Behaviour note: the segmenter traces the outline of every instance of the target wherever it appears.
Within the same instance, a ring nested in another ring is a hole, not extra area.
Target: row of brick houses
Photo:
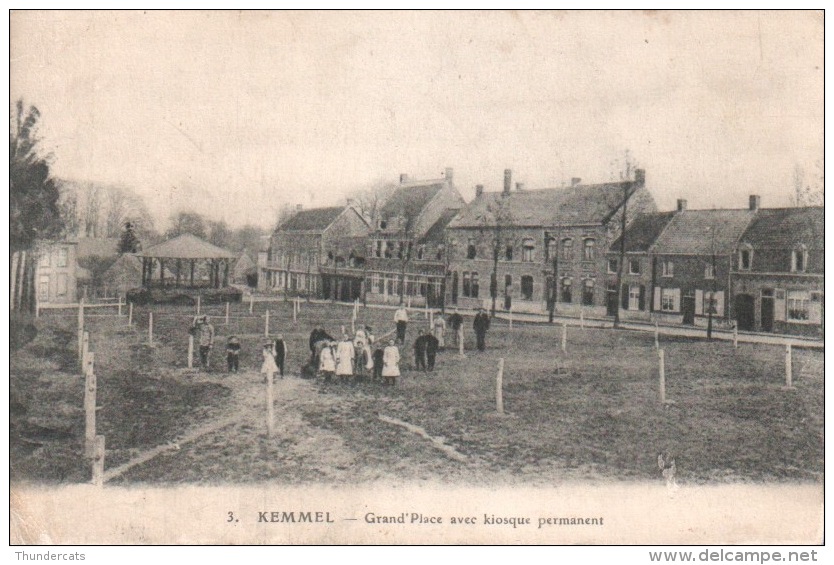
[[[645,171],[635,170],[634,180],[588,185],[575,178],[568,187],[532,190],[512,181],[512,171],[505,170],[503,191],[487,194],[479,184],[474,201],[466,204],[454,184],[453,170],[448,168],[441,179],[410,181],[405,175],[373,220],[366,218],[352,205],[298,211],[274,231],[266,252],[261,254],[259,285],[262,290],[335,299],[434,307],[489,308],[519,312],[594,317],[619,315],[626,320],[705,326],[711,317],[716,328],[737,325],[743,330],[819,336],[823,329],[823,207],[761,209],[759,196],[753,196],[745,209],[689,210],[682,199],[674,211],[659,212],[646,184]]]

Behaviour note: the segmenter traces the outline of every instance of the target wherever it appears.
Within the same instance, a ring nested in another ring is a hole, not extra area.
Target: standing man
[[[203,368],[208,369],[210,362],[210,351],[213,346],[215,331],[207,316],[201,316],[193,329],[198,341],[200,362]]]
[[[463,321],[463,317],[459,313],[457,308],[455,308],[453,314],[449,318],[449,324],[455,336],[456,341],[455,345],[458,346],[462,340]]]
[[[274,343],[274,354],[277,366],[282,378],[284,375],[285,361],[286,361],[288,350],[287,346],[282,334],[278,334]]]
[[[394,320],[396,324],[397,338],[400,344],[404,344],[408,319],[407,311],[404,305],[400,305],[395,313]]]
[[[475,332],[477,341],[477,348],[480,352],[485,350],[485,339],[486,333],[490,326],[490,320],[484,309],[480,308],[473,321],[473,328]]]
[[[415,370],[426,370],[426,352],[427,345],[426,340],[427,336],[424,334],[424,330],[418,330],[418,336],[414,341],[415,365]]]
[[[427,369],[429,372],[433,371],[439,346],[439,342],[438,338],[431,334],[424,335],[425,340],[425,344],[427,364]]]

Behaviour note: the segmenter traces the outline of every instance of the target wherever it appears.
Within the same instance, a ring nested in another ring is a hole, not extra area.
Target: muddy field
[[[148,309],[135,309],[133,325],[102,310],[86,317],[98,380],[98,432],[107,438],[106,470],[117,468],[158,445],[177,445],[111,479],[113,483],[215,483],[273,481],[286,484],[440,480],[472,484],[552,484],[570,480],[661,480],[656,456],[663,451],[675,454],[679,483],[725,483],[775,481],[823,481],[823,391],[822,352],[794,350],[794,390],[784,391],[784,348],[684,339],[664,339],[668,405],[658,403],[657,356],[650,333],[569,328],[567,355],[559,349],[560,327],[495,324],[488,337],[486,352],[474,352],[471,319],[467,319],[467,358],[452,350],[441,353],[434,373],[411,371],[411,341],[428,322],[422,313],[413,314],[403,352],[404,375],[393,388],[369,382],[349,386],[299,378],[300,367],[310,354],[306,340],[314,324],[323,324],[333,336],[350,327],[351,306],[303,303],[297,324],[293,324],[291,303],[278,303],[232,306],[228,327],[223,306],[209,307],[218,335],[210,372],[187,370],[187,342],[193,307],[154,308],[154,343],[148,344]],[[11,479],[39,483],[72,483],[89,481],[89,466],[81,456],[84,423],[82,380],[76,366],[75,316],[48,312],[36,322],[37,336],[11,353]],[[275,387],[276,437],[265,435],[264,386],[259,372],[266,308],[270,309],[270,335],[282,333],[290,346],[289,374]],[[378,336],[393,330],[393,310],[361,309],[358,322],[371,325]],[[224,339],[233,333],[242,340],[241,373],[225,374]],[[504,417],[495,412],[495,379],[499,357],[504,359]]]

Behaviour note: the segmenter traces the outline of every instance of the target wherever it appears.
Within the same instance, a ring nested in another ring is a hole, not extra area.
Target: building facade
[[[38,250],[35,277],[36,298],[39,304],[49,304],[72,303],[77,301],[77,273],[78,269],[77,258],[77,242],[71,241],[60,241],[58,242],[44,242],[39,245]]]
[[[373,230],[368,236],[366,282],[364,299],[370,302],[442,307],[445,294],[447,258],[445,248],[445,229],[451,220],[465,204],[454,184],[453,169],[447,168],[442,179],[410,181],[405,175],[401,175],[400,185],[382,205]]]
[[[634,181],[584,185],[574,178],[570,187],[527,191],[519,182],[512,191],[512,171],[506,170],[504,177],[504,190],[500,193],[484,193],[480,185],[476,190],[476,198],[451,222],[447,231],[447,247],[450,254],[448,301],[466,308],[480,307],[491,308],[494,294],[496,309],[535,313],[550,312],[569,315],[606,315],[608,299],[605,286],[608,247],[621,231],[623,213],[628,223],[636,215],[656,210],[655,202],[645,185],[645,171],[637,170]]]

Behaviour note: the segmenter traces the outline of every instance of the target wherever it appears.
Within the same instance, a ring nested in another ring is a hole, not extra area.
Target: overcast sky
[[[637,12],[272,13],[198,12],[16,12],[11,17],[11,95],[41,108],[44,143],[54,155],[54,173],[63,177],[129,185],[142,194],[161,224],[174,210],[190,208],[235,226],[250,223],[270,226],[281,203],[312,206],[342,203],[348,191],[405,173],[418,178],[438,178],[445,167],[454,167],[457,188],[470,200],[477,182],[499,191],[505,167],[530,189],[557,186],[575,176],[591,183],[608,181],[627,147],[646,172],[648,184],[662,210],[672,208],[676,198],[688,198],[690,208],[746,206],[748,193],[761,194],[763,206],[787,206],[796,164],[813,174],[823,158],[823,18],[820,12],[686,12],[645,14]]]

